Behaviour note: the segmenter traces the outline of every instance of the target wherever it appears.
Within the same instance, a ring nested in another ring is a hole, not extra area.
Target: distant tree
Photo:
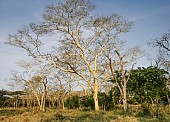
[[[6,101],[10,99],[9,95],[8,97],[7,94],[8,96],[8,91],[2,89],[1,91],[0,89],[0,107],[9,106],[10,107],[9,103],[10,104],[9,102]]]
[[[56,94],[55,94],[57,97],[57,101],[59,109],[60,108],[65,109],[65,103],[64,105],[65,101],[66,95],[72,91],[72,87],[73,81],[72,76],[68,73],[66,73],[60,70],[55,70],[54,69],[53,74],[51,77],[52,82],[53,80],[55,91],[56,89]]]
[[[47,84],[48,82],[47,78],[50,73],[51,70],[50,69],[47,65],[41,64],[41,62],[37,62],[37,61],[30,62],[20,61],[18,64],[25,70],[23,74],[22,75],[17,72],[13,73],[13,77],[12,80],[21,84],[23,89],[27,89],[28,92],[30,92],[31,91],[37,100],[38,105],[40,110],[44,111],[46,110],[45,106],[46,107],[45,103],[46,103],[47,88]],[[35,69],[36,66],[36,71]],[[27,93],[29,94],[31,93]]]
[[[13,101],[13,107],[16,108],[20,106],[22,106],[18,104],[20,103],[21,105],[21,97],[26,94],[22,91],[9,91],[7,95],[9,96],[11,101]]]
[[[22,102],[21,101],[21,99],[22,95],[26,94],[22,91],[14,91],[0,90],[0,107],[12,107],[16,108],[22,105],[18,103]]]

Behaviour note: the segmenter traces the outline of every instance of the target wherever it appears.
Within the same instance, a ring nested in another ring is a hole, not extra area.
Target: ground
[[[164,113],[163,117],[161,113],[159,118],[148,116],[139,116],[139,112],[137,115],[137,112],[127,112],[125,115],[121,110],[105,111],[101,111],[97,112],[93,111],[73,110],[67,110],[49,109],[48,108],[46,112],[41,112],[37,110],[32,109],[20,108],[15,109],[11,108],[3,108],[5,109],[0,109],[0,122],[161,122],[159,121],[166,122],[170,122],[170,108],[166,109],[166,113]]]

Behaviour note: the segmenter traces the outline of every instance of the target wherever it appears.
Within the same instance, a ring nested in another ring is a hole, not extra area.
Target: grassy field
[[[5,108],[7,109],[0,109],[0,122],[170,122],[170,112],[169,108],[165,108],[164,113],[162,113],[161,111],[159,119],[158,117],[150,116],[144,113],[140,113],[140,111],[130,111],[125,114],[120,110],[119,109],[111,111],[103,111],[97,112],[91,111],[71,110],[63,110],[53,109],[49,109],[45,112],[41,112],[36,110],[31,110],[23,108],[14,109],[10,108]]]

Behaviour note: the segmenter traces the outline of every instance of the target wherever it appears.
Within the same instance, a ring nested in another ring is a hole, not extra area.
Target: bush
[[[75,109],[79,107],[79,96],[74,96],[72,97],[67,99],[65,103],[65,107],[68,107],[70,109]]]

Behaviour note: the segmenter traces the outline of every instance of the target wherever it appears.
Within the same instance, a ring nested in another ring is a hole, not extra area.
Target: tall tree
[[[93,11],[95,7],[89,0],[67,0],[63,2],[61,2],[57,5],[49,5],[45,10],[43,16],[43,21],[38,24],[32,23],[28,26],[24,26],[24,27],[18,30],[16,34],[8,36],[8,44],[21,48],[27,51],[29,55],[34,58],[38,58],[51,63],[55,67],[65,72],[73,73],[82,79],[80,80],[84,82],[89,86],[92,91],[95,105],[95,110],[97,111],[99,110],[98,99],[97,95],[101,85],[105,81],[109,78],[109,69],[106,65],[106,60],[104,56],[108,49],[113,49],[117,47],[119,42],[118,37],[123,33],[128,32],[131,27],[132,23],[127,21],[119,15],[114,13],[109,16],[100,16],[94,15]],[[53,48],[53,51],[49,53],[44,52],[42,48],[44,38],[40,37],[47,37],[48,34],[57,36],[58,42],[58,46]]]

